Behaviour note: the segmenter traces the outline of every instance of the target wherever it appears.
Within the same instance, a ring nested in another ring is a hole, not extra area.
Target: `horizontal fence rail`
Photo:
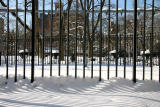
[[[52,76],[56,75],[59,76],[63,75],[68,76],[80,77],[84,78],[88,76],[92,78],[99,77],[100,82],[102,78],[110,79],[112,77],[120,77],[132,79],[134,83],[138,79],[160,80],[160,27],[158,22],[160,22],[160,8],[155,0],[144,0],[144,2],[140,4],[135,0],[133,4],[133,8],[127,4],[130,0],[125,0],[120,4],[117,0],[114,2],[110,0],[101,0],[98,2],[95,0],[54,0],[32,0],[32,2],[28,2],[27,0],[16,0],[16,2],[1,0],[0,3],[0,56],[0,75],[5,74],[7,80],[12,73],[15,77],[15,82],[17,82],[18,77],[17,77],[20,72],[24,80],[30,73],[31,81],[32,83],[38,71],[43,78],[46,74]]]
[[[124,13],[125,11],[125,9],[119,8],[118,11],[120,13]],[[132,13],[135,11],[132,9],[128,10],[130,9],[126,10],[127,13]],[[142,8],[138,8],[137,12],[144,12],[144,9]],[[7,9],[0,8],[0,12],[7,12]],[[108,11],[107,8],[104,8],[102,11],[103,12],[109,12],[109,9]],[[12,9],[11,7],[10,12],[16,12],[16,9]],[[145,11],[149,12],[152,12],[152,8],[150,8]],[[44,12],[49,13],[53,10],[45,10]],[[24,10],[22,9],[18,9],[18,12],[24,12]],[[37,10],[39,11],[34,11],[36,12],[43,13],[43,11],[44,10]],[[32,13],[32,10],[28,10],[30,9],[26,10],[26,12]],[[70,10],[70,13],[74,13],[77,11],[73,10]],[[159,12],[160,10],[156,8],[155,7],[155,12]],[[116,13],[116,12],[115,8],[114,10],[110,10],[111,11],[110,12],[115,13]],[[88,10],[85,12],[89,13],[93,11],[92,10]],[[95,13],[99,13],[100,11],[98,10],[94,10]],[[79,10],[79,12],[84,12],[81,10]],[[55,10],[52,11],[55,12]],[[65,13],[67,13],[66,10]]]

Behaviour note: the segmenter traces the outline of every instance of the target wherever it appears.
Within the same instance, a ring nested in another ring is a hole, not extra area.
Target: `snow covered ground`
[[[53,66],[53,77],[49,76],[50,71],[50,67],[46,65],[45,68],[44,78],[41,77],[41,66],[35,66],[35,81],[32,85],[30,82],[30,66],[26,66],[26,79],[24,80],[22,79],[23,75],[23,66],[21,65],[18,66],[18,82],[14,84],[14,66],[9,66],[9,80],[5,80],[5,71],[6,73],[5,65],[0,66],[0,107],[33,107],[65,107],[71,106],[76,107],[134,107],[160,107],[160,85],[158,81],[158,74],[159,76],[158,66],[153,66],[153,81],[150,81],[150,67],[146,67],[145,78],[147,79],[144,81],[142,81],[142,66],[137,66],[137,77],[138,81],[135,85],[132,81],[132,66],[127,66],[126,79],[123,79],[123,66],[118,66],[118,78],[115,78],[115,66],[110,66],[110,80],[107,80],[107,67],[102,65],[102,76],[103,80],[100,82],[98,81],[99,71],[99,66],[97,65],[94,66],[94,79],[90,79],[91,71],[91,67],[86,67],[86,78],[84,79],[82,78],[83,72],[83,66],[78,64],[78,71],[77,69],[78,77],[76,80],[74,77],[74,65],[70,65],[69,72],[70,77],[66,77],[66,65],[61,65],[61,77],[58,77],[58,66],[56,65]]]

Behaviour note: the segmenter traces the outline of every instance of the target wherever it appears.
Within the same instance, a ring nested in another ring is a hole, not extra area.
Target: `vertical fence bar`
[[[136,54],[137,48],[136,50],[137,44],[136,45],[137,41],[136,38],[137,40],[137,0],[134,0],[134,33],[133,37],[134,35],[133,40],[133,81],[135,84],[136,80]]]
[[[133,65],[133,81],[136,82],[136,54],[137,48],[136,50],[136,45],[137,31],[136,33],[137,27],[136,23],[137,21],[137,0],[135,0],[134,9],[134,29],[133,46],[134,50]],[[153,73],[153,68],[152,64],[153,56],[153,47],[154,29],[154,0],[152,0],[152,31],[150,37],[151,35],[150,41],[151,39],[151,46],[150,51],[151,49],[150,57],[150,61],[151,61],[150,65],[151,69],[151,79],[152,81]],[[16,37],[15,56],[15,83],[17,80],[17,68],[18,44],[18,18],[17,20],[18,14],[18,0],[16,0],[16,16],[17,14],[16,21]],[[146,12],[146,0],[144,0],[144,18],[143,39],[143,81],[145,78],[145,56],[144,58],[145,50],[145,43],[146,35],[145,31],[146,19],[145,20]],[[101,73],[102,55],[102,31],[102,0],[101,3],[101,14],[100,31],[100,35],[99,58],[99,64],[100,70],[99,74],[101,79]],[[24,54],[23,59],[24,57],[23,64],[23,78],[25,78],[25,67],[26,61],[25,56],[26,50],[26,0],[25,1],[24,20],[25,25],[24,26],[24,42],[25,40],[24,47]],[[109,78],[109,58],[110,40],[110,4],[108,4],[109,6],[108,26],[108,69],[108,80]],[[76,1],[76,40],[75,53],[76,57],[75,68],[75,77],[77,77],[77,34],[78,30],[77,25],[78,27],[77,20],[77,3],[78,5],[77,0]],[[91,76],[93,79],[93,45],[94,27],[94,9],[93,7],[92,14],[92,63]],[[126,55],[126,4],[127,0],[125,0],[125,8],[124,27],[124,31],[125,55]],[[10,42],[9,41],[9,0],[7,0],[7,6],[8,4],[7,11],[7,42]],[[116,43],[117,45],[118,38],[119,40],[118,33],[118,11],[118,7],[117,5],[116,8],[116,37],[117,35]],[[67,56],[68,61],[67,65],[69,68],[69,14],[68,15],[68,38],[67,42],[68,48]],[[118,75],[118,46],[116,45],[116,78]],[[52,45],[53,27],[51,27],[51,41],[50,39],[51,49],[50,55],[52,58]],[[7,48],[7,59],[6,68],[7,66],[6,73],[6,78],[8,78],[8,53],[9,55],[8,49],[10,48]],[[124,79],[126,76],[126,56],[125,56],[124,61]],[[61,19],[61,7],[60,8],[60,38],[61,36],[61,26],[62,28]],[[51,21],[53,20],[53,14],[52,16],[53,8],[53,0],[52,0]],[[43,10],[43,37],[44,35],[44,8]],[[84,32],[86,27],[86,13],[85,14]],[[42,75],[44,75],[44,64],[42,64]],[[52,66],[52,62],[51,60],[50,67],[50,74],[51,76]],[[84,39],[86,39],[86,33],[84,33]],[[85,45],[83,49],[83,50],[85,56]],[[43,44],[43,53],[44,51],[44,42]],[[84,61],[83,64],[85,64],[85,59],[82,61]],[[84,66],[84,74],[85,72],[85,65]],[[85,13],[86,12],[86,7],[85,6]],[[59,75],[60,73],[60,67],[59,69]],[[35,16],[32,16],[32,20],[33,18]],[[44,36],[43,38],[43,43],[44,41]],[[86,40],[84,40],[85,42],[83,43],[86,43]],[[43,54],[43,59],[44,57],[44,52]],[[61,53],[59,55],[59,59],[61,54]],[[91,2],[94,4],[94,1]],[[44,2],[43,0],[43,4],[44,6]],[[61,48],[60,48],[60,52],[61,52]],[[61,3],[60,2],[60,7],[61,5]],[[68,9],[68,14],[69,12],[69,10]],[[82,57],[85,58],[86,56]],[[69,72],[68,68],[67,71]],[[109,0],[108,0],[109,2],[111,1]],[[34,10],[33,8],[32,12]],[[7,43],[8,46],[9,43]],[[59,45],[60,47],[61,47],[61,45]],[[59,61],[61,61],[60,58]],[[41,62],[44,63],[44,61]],[[61,38],[60,41],[61,43]],[[118,5],[118,1],[117,4]]]
[[[13,37],[12,36],[10,37],[11,41],[11,55],[10,58],[11,56],[11,61],[10,62],[12,66],[13,62]],[[8,22],[6,23],[8,24]],[[7,25],[7,26],[8,26],[9,25]]]
[[[52,51],[53,37],[53,0],[51,0],[51,32],[50,45],[50,76],[52,76]]]
[[[85,78],[85,72],[86,60],[85,62],[86,56],[86,0],[84,0],[84,33],[83,37],[84,35],[83,40],[83,78]]]
[[[16,0],[16,40],[15,53],[15,82],[17,82],[17,48],[18,34],[18,0]]]
[[[26,13],[27,7],[26,9],[27,5],[27,1],[25,0],[24,1],[25,5],[24,10],[24,48],[23,61],[23,79],[25,79],[25,71],[26,71],[25,67],[26,63],[26,57],[25,59],[26,55]]]
[[[44,38],[45,40],[44,34],[45,30],[44,29],[44,25],[45,21],[44,23],[45,12],[44,14],[45,10],[45,0],[43,0],[43,5],[42,3],[43,7],[43,13],[42,22],[43,20],[42,24],[43,22],[42,29],[42,39],[43,37],[42,42],[42,77],[44,77]]]
[[[8,79],[8,57],[9,51],[8,53],[9,43],[9,0],[7,0],[7,57],[6,61],[7,59],[6,64],[6,79]]]
[[[125,0],[124,5],[124,48],[125,52],[124,59],[124,78],[126,78],[126,58],[127,52],[125,51],[127,51],[126,47],[127,49],[126,44],[126,16],[127,4],[127,0]]]
[[[40,59],[39,52],[40,51],[39,46],[40,40],[38,38],[38,67],[39,65],[39,57]]]
[[[122,38],[121,37],[122,35],[120,33],[120,38],[119,43],[120,41],[120,45],[119,48],[120,46],[120,50],[119,53],[120,51],[119,55],[121,55],[121,47]],[[120,57],[120,67],[121,65],[121,56]]]
[[[2,55],[0,51],[0,67],[1,65],[2,60],[1,57]],[[0,36],[1,36],[1,35],[0,34]]]
[[[159,55],[158,55],[158,62],[159,62],[159,82],[160,82],[160,46],[159,46],[159,52],[158,53],[159,53]],[[160,41],[159,41],[160,42]],[[159,44],[160,44],[160,43]]]
[[[35,82],[34,81],[34,50],[35,46],[34,48],[35,43],[34,45],[35,40],[34,42],[35,32],[35,0],[32,0],[32,54],[31,67],[31,83]]]
[[[149,57],[150,61],[150,71],[151,69],[150,77],[151,81],[152,79],[152,73],[153,75],[152,68],[152,54],[151,56],[152,52],[151,53],[152,49],[152,31],[149,35],[150,43],[150,59]]]
[[[143,25],[144,23],[143,28],[143,81],[145,78],[145,49],[146,51],[145,47],[146,49],[145,45],[146,41],[145,43],[146,39],[145,41],[146,37],[146,26],[145,28],[146,24],[146,0],[144,0],[144,21]]]
[[[61,43],[62,37],[61,39],[62,32],[61,34],[62,29],[61,31],[62,27],[62,21],[61,23],[62,16],[61,15],[62,13],[61,0],[58,1],[60,1],[59,4],[60,2],[59,6],[60,5],[59,18],[59,59],[58,72],[59,77],[61,73]]]
[[[160,37],[159,32],[157,35],[159,36],[158,41],[158,60],[159,72],[159,83],[160,81]]]
[[[94,43],[93,45],[94,39],[94,0],[92,0],[92,42],[91,40],[92,48],[91,46],[92,50],[92,57],[91,60],[92,58],[91,62],[92,60],[91,65],[91,78],[93,78],[93,47]]]
[[[69,52],[70,48],[69,45],[70,47],[69,42],[70,38],[69,33],[70,33],[69,29],[70,27],[69,22],[70,18],[69,20],[69,15],[70,13],[69,8],[67,10],[67,78],[69,75]],[[68,7],[69,7],[69,0],[68,1]]]
[[[118,37],[119,39],[118,28],[119,28],[118,25],[118,0],[116,0],[116,45],[115,43],[116,49],[116,63],[115,61],[116,65],[116,78],[118,75]]]
[[[108,0],[108,59],[107,57],[108,61],[108,75],[107,77],[109,80],[110,76],[110,53],[109,55],[110,47],[110,17],[111,19],[110,15],[110,11],[111,5],[110,0]]]
[[[100,9],[100,32],[99,45],[99,81],[101,81],[101,77],[102,67],[102,0],[101,0],[100,4],[101,2]]]
[[[77,31],[78,31],[77,27],[78,23],[77,24],[78,14],[78,0],[76,0],[76,14],[75,23],[76,21],[75,25],[76,23],[75,28],[76,26],[75,34],[76,38],[75,36],[75,44],[76,42],[75,47],[75,78],[77,78]]]
[[[153,78],[153,61],[152,63],[153,59],[152,57],[153,57],[152,53],[153,55],[153,42],[154,38],[153,40],[154,36],[154,0],[152,0],[152,29],[151,40],[151,44],[150,48],[151,46],[150,51],[150,60],[151,74],[151,81]]]

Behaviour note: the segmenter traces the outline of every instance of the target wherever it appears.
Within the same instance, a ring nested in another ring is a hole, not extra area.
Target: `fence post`
[[[145,47],[146,49],[145,45],[146,33],[145,34],[146,28],[145,30],[146,22],[146,0],[144,0],[144,27],[143,30],[144,30],[143,34],[144,32],[143,36],[144,34],[143,39],[143,81],[145,78]]]
[[[160,81],[160,36],[158,39],[158,59],[159,71],[159,83]]]
[[[15,50],[15,82],[17,82],[17,56],[18,42],[18,0],[16,0],[16,17],[17,15],[16,20],[16,42],[15,45],[16,43]]]
[[[133,82],[136,83],[136,49],[137,51],[136,47],[137,49],[137,43],[136,45],[137,41],[136,39],[137,39],[136,35],[137,37],[137,0],[134,0],[134,33],[133,37],[134,35],[133,40]]]
[[[9,0],[7,0],[7,57],[6,61],[7,59],[6,68],[6,79],[8,79],[8,53],[9,41],[8,43],[9,39]]]
[[[116,67],[116,75],[114,76],[118,77],[118,58],[119,60],[118,55],[118,41],[119,37],[118,30],[119,32],[118,28],[119,30],[118,23],[118,2],[119,4],[118,0],[116,0],[116,43],[115,41],[116,45],[115,43],[116,49],[116,61],[115,59]]]
[[[68,8],[67,10],[67,78],[69,75],[69,57],[70,51],[69,53],[70,47],[70,42],[69,44],[70,38],[69,33],[71,32],[69,31],[70,25],[69,26],[70,22],[69,24],[70,18],[69,19],[70,9]],[[68,1],[68,6],[69,7],[69,3]]]
[[[0,67],[1,65],[1,51],[0,53]]]
[[[108,53],[107,51],[108,58],[107,56],[108,61],[108,65],[107,74],[108,72],[107,79],[111,78],[110,77],[110,58],[109,54],[110,48],[110,28],[111,28],[110,24],[110,20],[111,16],[110,11],[111,7],[110,9],[111,4],[110,6],[110,0],[108,0],[108,12],[109,10],[108,15]]]
[[[27,1],[25,0],[24,3],[25,1],[25,6],[24,10],[25,8],[24,13],[24,48],[23,61],[23,79],[25,79],[25,75],[26,67],[25,69],[26,61],[26,56],[25,58],[26,54],[26,15],[27,5]]]
[[[152,62],[153,60],[153,54],[152,56],[153,52],[153,42],[154,38],[153,40],[154,36],[154,0],[152,0],[152,30],[151,39],[151,43],[150,48],[151,46],[150,51],[150,60],[151,74],[151,81],[153,78],[153,66]]]
[[[86,60],[86,22],[87,24],[86,19],[86,0],[84,2],[84,33],[83,37],[84,35],[83,40],[83,78],[85,78],[85,74]]]
[[[53,42],[53,0],[51,0],[51,32],[50,45],[50,76],[52,76],[52,65],[53,61],[52,63],[52,56],[53,58],[52,54],[52,51],[53,47],[52,49],[53,45],[52,46]]]
[[[45,55],[44,50],[44,48],[45,46],[44,47],[45,43],[44,45],[45,38],[44,34],[45,36],[44,32],[45,33],[44,25],[45,21],[44,23],[45,20],[44,19],[45,15],[44,17],[45,13],[44,14],[45,9],[45,0],[43,0],[43,10],[41,11],[43,11],[42,15],[43,13],[42,22],[43,20],[42,31],[42,39],[43,37],[42,42],[42,77],[44,77],[44,53]]]
[[[160,49],[159,51],[158,61],[159,63],[159,83],[160,81]]]
[[[62,36],[62,21],[61,23],[62,19],[62,15],[61,17],[62,13],[62,6],[61,8],[62,4],[61,6],[62,2],[63,1],[59,0],[60,9],[59,14],[59,55],[58,68],[58,74],[60,77],[61,73],[61,56],[62,58],[61,54],[61,50],[62,46],[61,48],[62,42],[61,44],[62,38],[61,39]]]
[[[126,78],[126,58],[127,52],[126,54],[127,49],[125,48],[127,48],[126,43],[126,15],[127,17],[126,13],[127,5],[127,0],[125,0],[124,6],[125,10],[124,17],[124,45],[125,43],[124,47],[125,51],[124,62],[123,61],[124,65],[124,78]]]
[[[76,0],[76,17],[75,15],[76,19],[75,17],[76,24],[75,25],[76,28],[75,33],[76,37],[75,40],[76,38],[75,43],[75,55],[74,53],[75,57],[75,78],[77,78],[77,35],[78,27],[77,29],[78,23],[77,24],[78,16],[78,0]]]
[[[100,32],[99,45],[99,81],[101,81],[101,77],[102,67],[102,7],[103,9],[102,4],[102,0],[101,0],[100,4],[101,2],[100,9]]]
[[[92,0],[92,38],[91,42],[92,46],[92,55],[91,60],[92,58],[91,62],[92,60],[91,65],[91,78],[93,78],[93,48],[94,34],[94,13],[95,15],[94,8],[94,4],[95,4],[94,0]]]
[[[34,44],[35,30],[35,0],[32,0],[32,54],[31,67],[31,83],[35,82],[34,81]]]

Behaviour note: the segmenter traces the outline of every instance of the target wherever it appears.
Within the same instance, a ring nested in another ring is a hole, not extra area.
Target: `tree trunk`
[[[62,26],[61,24],[62,28],[61,33],[62,31],[61,36],[61,56],[60,54],[61,58],[60,59],[61,61],[64,60],[64,56],[65,48],[65,39],[64,41],[65,37],[65,24],[64,13],[62,16],[61,22],[62,20]]]
[[[88,46],[88,58],[90,58],[92,54],[92,50],[91,37],[89,29],[90,29],[89,26],[90,28],[89,23],[90,25],[89,20],[89,13],[87,13],[87,32]]]
[[[35,3],[35,12],[36,10],[35,17],[35,35],[36,35],[35,39],[36,43],[35,41],[36,45],[36,51],[38,55],[39,53],[40,58],[42,58],[42,52],[43,54],[42,45],[42,39],[40,37],[40,21],[38,17],[38,8],[39,10],[38,2],[39,4],[38,0],[36,0]],[[39,49],[38,50],[38,48],[39,48]]]

